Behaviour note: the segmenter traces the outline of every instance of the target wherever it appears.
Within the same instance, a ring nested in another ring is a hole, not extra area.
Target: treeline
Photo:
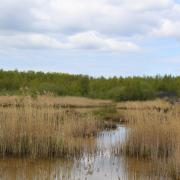
[[[180,97],[180,77],[174,77],[169,75],[163,76],[159,76],[151,77],[147,76],[143,77],[113,77],[108,79],[103,77],[95,78],[87,76],[81,75],[73,75],[61,73],[47,73],[30,71],[26,72],[12,71],[8,71],[0,70],[0,94],[3,95],[9,94],[10,95],[28,93],[32,95],[51,93],[61,96],[69,95],[72,96],[81,96],[94,98],[109,99],[113,99],[117,101],[130,100],[144,100],[167,96],[170,97]]]

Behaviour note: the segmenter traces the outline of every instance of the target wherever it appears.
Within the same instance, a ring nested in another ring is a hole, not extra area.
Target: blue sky
[[[86,74],[94,76],[122,76],[168,74],[180,75],[180,5],[178,1],[172,0],[98,0],[36,0],[0,0],[0,68],[5,69],[32,70],[50,72],[63,72],[77,74]]]

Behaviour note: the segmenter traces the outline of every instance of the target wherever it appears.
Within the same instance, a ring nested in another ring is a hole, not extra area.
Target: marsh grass
[[[82,97],[65,96],[59,97],[60,96],[55,96],[52,94],[46,93],[48,94],[40,95],[39,95],[35,97],[31,97],[31,99],[37,100],[31,102],[32,106],[48,107],[59,108],[82,108],[89,108],[104,107],[113,105],[111,100],[107,100],[93,99]],[[9,107],[15,105],[18,107],[21,106],[23,106],[25,101],[29,101],[28,100],[30,97],[27,95],[23,95],[25,96],[0,96],[0,106],[5,107]]]
[[[172,154],[173,154],[176,148],[178,132],[177,131],[172,124],[165,125],[167,124],[163,123],[158,123],[154,124],[149,122],[147,123],[143,123],[138,125],[132,129],[127,138],[125,146],[123,148],[126,154],[130,155],[131,156],[142,157],[146,157],[152,159],[156,159],[160,157],[164,158],[168,157]]]
[[[0,154],[3,156],[27,156],[38,157],[67,156],[71,156],[80,154],[83,150],[87,142],[90,142],[85,140],[95,135],[101,128],[101,122],[96,119],[91,113],[87,113],[81,114],[71,110],[72,109],[55,109],[51,106],[43,107],[39,106],[40,102],[29,97],[25,97],[20,100],[23,105],[21,108],[16,106],[17,98],[14,102],[11,107],[0,107]],[[92,144],[90,143],[91,145],[88,144],[89,150]]]
[[[156,99],[156,100],[140,101],[131,101],[121,102],[117,103],[117,109],[121,109],[134,110],[148,110],[165,111],[163,110],[167,111],[172,109],[172,104],[170,102],[163,99]]]
[[[138,159],[144,159],[155,162],[159,165],[156,172],[160,173],[164,177],[169,176],[175,179],[180,179],[180,164],[179,166],[180,158],[180,153],[179,149],[180,145],[180,107],[178,104],[174,106],[167,112],[161,111],[157,111],[152,108],[145,110],[141,111],[137,103],[136,107],[140,110],[128,110],[126,114],[126,118],[129,122],[128,127],[129,130],[127,131],[126,136],[125,143],[121,145],[119,151],[129,157],[132,157]]]

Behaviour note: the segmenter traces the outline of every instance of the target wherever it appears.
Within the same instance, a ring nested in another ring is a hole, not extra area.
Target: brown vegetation
[[[180,145],[180,106],[177,104],[173,106],[167,112],[161,111],[157,111],[151,107],[157,106],[161,107],[168,107],[167,103],[163,104],[159,103],[159,105],[156,101],[149,104],[149,106],[147,102],[146,107],[150,107],[147,109],[142,111],[141,109],[142,105],[138,102],[137,104],[133,103],[132,107],[136,106],[139,110],[133,110],[131,109],[126,112],[126,118],[129,123],[127,132],[125,142],[120,148],[120,152],[124,153],[126,156],[135,157],[139,159],[143,158],[158,163],[160,168],[156,170],[162,173],[163,176],[170,176],[177,180],[180,176],[180,149],[179,151]],[[142,106],[145,107],[145,105]]]
[[[131,101],[121,102],[117,103],[117,108],[119,109],[136,110],[155,110],[160,111],[166,109],[171,109],[172,107],[172,106],[169,102],[162,99],[156,99],[156,100],[140,101]]]
[[[85,147],[86,137],[94,136],[98,132],[101,127],[101,122],[96,119],[91,113],[78,113],[69,109],[56,109],[50,106],[44,107],[38,106],[43,102],[38,100],[34,100],[29,97],[15,100],[11,107],[0,107],[0,154],[4,156],[7,155],[14,155],[18,156],[27,155],[35,157],[40,156],[46,157],[51,156],[61,156],[66,155],[79,154]],[[22,107],[16,107],[17,100],[21,101]],[[47,105],[48,103],[47,99],[46,101]]]
[[[110,106],[112,103],[112,101],[110,100],[91,99],[90,98],[67,96],[60,97],[49,94],[45,95],[35,97],[35,99],[38,101],[32,101],[31,103],[36,105],[43,106],[50,106],[62,108],[63,107],[76,107],[85,108]],[[27,99],[27,95],[25,99],[23,96],[1,96],[0,99],[0,106],[8,107],[9,106],[17,105],[22,106]],[[22,101],[23,99],[23,103]]]

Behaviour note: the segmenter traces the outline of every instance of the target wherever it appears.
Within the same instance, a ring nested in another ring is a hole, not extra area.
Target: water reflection
[[[41,179],[42,180],[46,179],[59,180],[69,180],[67,179],[74,180],[98,180],[102,179],[105,180],[128,179],[128,174],[126,170],[127,168],[125,161],[123,157],[118,157],[114,156],[111,152],[111,147],[115,145],[120,142],[124,142],[126,130],[125,127],[119,126],[116,130],[106,131],[101,132],[97,138],[96,145],[97,143],[96,151],[93,153],[89,153],[88,151],[84,152],[82,156],[78,159],[75,158],[70,160],[56,159],[46,160],[42,160],[38,159],[34,160],[26,158],[8,158],[0,159],[0,179],[5,179],[9,180],[13,179],[28,179],[37,180]]]
[[[125,137],[126,130],[125,127],[119,126],[118,126],[116,130],[105,131],[101,132],[97,138],[97,149],[95,153],[90,155],[91,154],[84,154],[80,161],[76,161],[76,165],[80,167],[78,170],[76,168],[74,169],[72,174],[75,174],[74,179],[80,179],[97,180],[101,179],[108,180],[123,179],[127,179],[124,164],[124,159],[122,158],[116,157],[111,153],[111,149],[116,143],[123,142]]]
[[[23,179],[24,180],[28,180],[33,179],[31,180],[38,179],[68,179],[70,176],[69,171],[72,167],[72,165],[73,165],[71,161],[66,161],[60,160],[62,161],[52,160],[35,160],[24,158],[6,158],[0,160],[0,179],[15,180]]]

